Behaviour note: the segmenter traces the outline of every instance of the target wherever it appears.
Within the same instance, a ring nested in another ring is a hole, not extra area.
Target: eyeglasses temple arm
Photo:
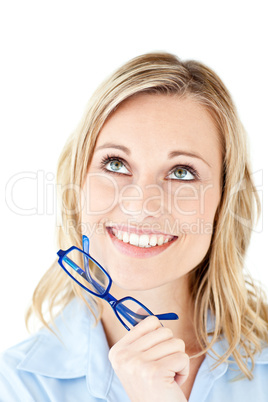
[[[146,318],[147,316],[148,315],[139,314],[134,312],[126,307],[126,306],[120,304],[117,306],[117,310],[121,313],[123,317],[129,321],[132,325],[136,325],[137,323],[138,322],[134,319],[142,320]],[[154,315],[160,320],[175,320],[179,319],[178,315],[174,313],[164,313],[166,314]]]
[[[175,320],[179,319],[179,316],[175,313],[163,313],[165,314],[156,315],[156,317],[160,320]]]
[[[136,313],[129,309],[125,306],[124,305],[120,305],[116,308],[119,310],[119,308],[122,309],[121,313],[123,316],[123,312],[136,318],[137,319],[143,319],[147,317],[147,315]],[[175,313],[163,313],[165,314],[154,315],[160,320],[175,320],[179,319],[178,315]],[[126,317],[125,317],[126,319],[128,318]]]
[[[84,235],[82,236],[83,250],[83,251],[88,254],[89,254],[89,248],[90,242],[88,237]]]
[[[139,314],[134,312],[123,304],[118,304],[116,308],[123,316],[123,317],[129,321],[132,325],[136,323],[135,319],[133,319],[133,317],[141,320],[147,317],[147,315]],[[167,313],[163,314],[157,315],[155,316],[160,320],[176,320],[179,318],[177,314],[173,313]],[[108,294],[104,297],[106,301],[108,301],[111,305],[115,304],[116,300],[111,294]]]
[[[101,294],[103,292],[103,288],[99,284],[95,282],[90,273],[89,266],[89,259],[84,255],[83,254],[84,266],[84,267],[86,275],[86,279],[87,279],[89,283],[93,283],[93,284],[98,290]],[[88,254],[89,254],[89,250],[90,242],[88,237],[84,235],[82,236],[83,250],[83,251]]]
[[[88,237],[84,235],[82,236],[83,250],[83,251],[88,254],[89,254],[89,246],[90,242]],[[89,268],[88,257],[87,259],[85,255],[83,255],[84,262],[84,266],[86,273],[86,274],[90,276]]]

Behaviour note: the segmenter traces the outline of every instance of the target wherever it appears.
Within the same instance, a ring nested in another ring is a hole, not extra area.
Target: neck
[[[172,330],[174,337],[183,339],[190,354],[196,353],[197,345],[193,322],[193,306],[188,289],[188,280],[186,276],[173,283],[167,284],[155,289],[145,290],[125,290],[118,288],[114,283],[110,291],[112,295],[118,299],[128,296],[132,296],[150,309],[153,313],[158,314],[173,312],[179,316],[179,320],[166,320],[161,323]],[[110,348],[126,334],[126,330],[118,320],[108,303],[103,302],[103,309],[102,322]]]

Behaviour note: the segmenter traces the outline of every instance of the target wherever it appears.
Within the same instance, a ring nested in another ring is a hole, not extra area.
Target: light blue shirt
[[[56,320],[59,331],[60,340],[47,329],[43,329],[28,339],[3,353],[0,360],[0,401],[7,402],[98,402],[102,401],[117,402],[128,402],[129,400],[108,359],[108,353],[109,349],[103,328],[100,321],[94,328],[94,319],[82,301],[74,299]],[[268,348],[265,348],[261,355],[257,356],[254,371],[254,379],[250,381],[246,379],[230,382],[238,373],[233,371],[233,364],[230,368],[226,362],[212,371],[210,370],[215,361],[214,357],[207,354],[197,374],[191,394],[189,402],[261,402],[268,401]],[[215,346],[215,351],[220,354],[226,349],[226,341],[220,341]]]

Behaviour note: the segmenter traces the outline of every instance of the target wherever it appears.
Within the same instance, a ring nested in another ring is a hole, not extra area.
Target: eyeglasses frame
[[[129,331],[131,330],[122,319],[118,313],[119,312],[129,322],[134,326],[140,321],[135,322],[135,317],[138,319],[143,319],[148,317],[134,312],[128,308],[123,303],[126,301],[132,301],[136,303],[150,315],[155,315],[160,320],[176,320],[179,318],[177,314],[173,313],[168,313],[157,315],[153,314],[148,308],[136,299],[130,296],[127,296],[118,300],[109,292],[112,284],[112,279],[106,270],[87,252],[85,250],[89,251],[89,240],[87,236],[83,235],[82,242],[83,240],[83,250],[75,246],[73,246],[66,250],[60,250],[56,253],[59,257],[58,262],[62,269],[80,286],[89,293],[95,296],[105,300],[109,303],[118,319],[125,328]],[[77,272],[81,276],[96,288],[96,282],[91,277],[88,262],[88,258],[101,269],[101,271],[105,274],[109,281],[107,288],[102,294],[95,293],[89,289],[80,282],[64,267],[63,260]],[[74,250],[76,250],[83,254],[84,258],[85,271],[71,260],[67,261],[67,254]]]

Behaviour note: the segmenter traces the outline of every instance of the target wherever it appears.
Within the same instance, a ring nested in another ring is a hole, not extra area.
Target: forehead
[[[201,154],[212,161],[213,157],[219,157],[220,151],[220,143],[218,131],[208,111],[201,105],[189,97],[182,98],[177,95],[143,94],[138,94],[121,103],[119,106],[106,121],[101,131],[97,140],[97,145],[100,146],[108,142],[117,142],[130,148],[135,152],[154,152],[155,157],[163,152],[171,152],[179,147],[188,152],[195,151]]]

